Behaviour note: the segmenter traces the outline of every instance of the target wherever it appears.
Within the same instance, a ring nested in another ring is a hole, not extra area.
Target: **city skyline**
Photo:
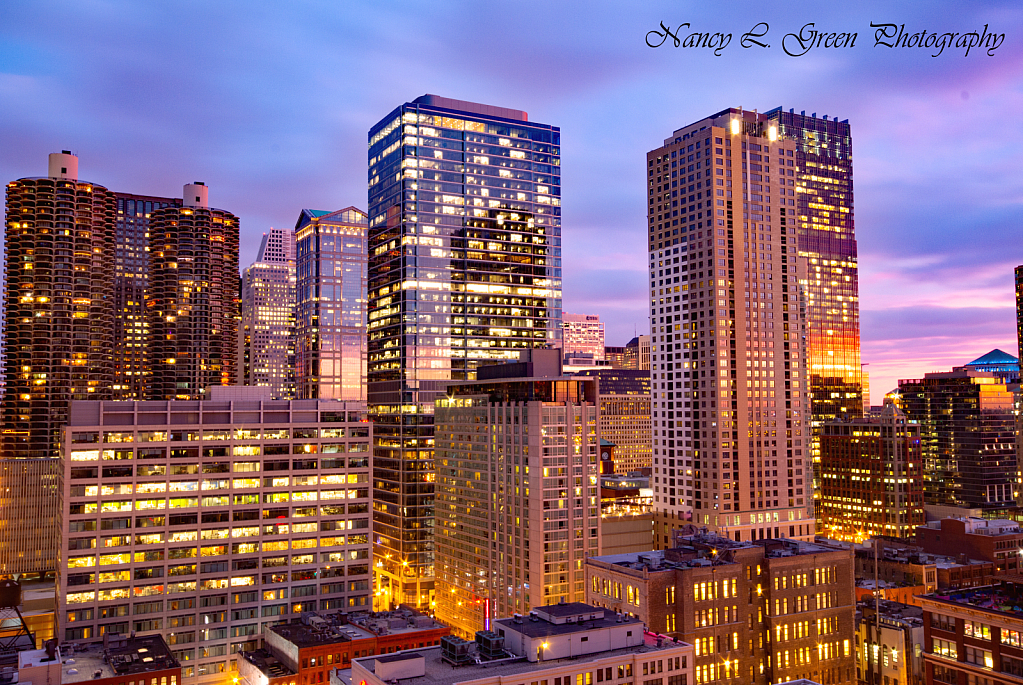
[[[565,129],[565,303],[567,310],[598,313],[607,324],[607,342],[619,345],[645,330],[642,173],[634,154],[662,131],[719,107],[781,104],[848,120],[855,126],[863,352],[875,404],[902,379],[961,364],[994,347],[1013,349],[1012,267],[1023,261],[1023,250],[1010,241],[1020,186],[1008,169],[1023,143],[1020,133],[998,120],[1018,100],[1019,47],[1009,40],[993,57],[878,51],[869,46],[793,59],[776,50],[753,52],[736,48],[739,33],[760,18],[694,8],[672,20],[678,8],[654,5],[633,14],[613,4],[578,20],[568,9],[557,8],[535,32],[515,31],[528,14],[487,8],[429,18],[411,13],[353,8],[343,16],[315,6],[293,16],[262,8],[229,33],[218,32],[235,13],[230,4],[218,8],[181,44],[158,26],[174,19],[160,10],[113,5],[104,14],[68,9],[58,14],[43,6],[12,8],[1,32],[6,42],[0,50],[0,135],[5,151],[0,170],[8,180],[34,174],[39,155],[68,147],[81,154],[90,179],[114,187],[161,196],[185,178],[206,178],[242,219],[242,265],[252,262],[262,231],[289,226],[299,206],[360,206],[364,203],[363,134],[384,110],[425,93],[525,109],[539,121],[556,121]],[[1020,11],[1009,4],[938,5],[900,10],[891,20],[945,31],[987,23],[1008,35],[1022,23]],[[663,21],[737,32],[732,46],[719,58],[691,51],[647,48],[641,37]],[[873,5],[802,15],[800,8],[773,9],[771,32],[795,30],[809,19],[868,36]],[[138,98],[132,84],[188,82],[213,98]],[[313,56],[293,48],[328,28],[355,28],[358,39]],[[425,64],[403,51],[392,22],[413,21],[424,28],[417,42],[436,50]],[[491,43],[486,65],[473,63],[466,27],[495,28],[509,28]],[[711,87],[721,72],[754,65],[767,77]],[[662,86],[673,69],[706,71],[682,89]],[[58,44],[44,30],[73,25],[79,30]],[[313,109],[295,104],[315,94],[319,104]],[[377,61],[399,75],[381,79]],[[50,107],[59,94],[72,108]],[[821,83],[841,80],[843,88],[820,88]],[[146,149],[144,158],[127,155],[128,149]],[[990,244],[1009,246],[992,258]],[[241,73],[262,73],[258,82]]]

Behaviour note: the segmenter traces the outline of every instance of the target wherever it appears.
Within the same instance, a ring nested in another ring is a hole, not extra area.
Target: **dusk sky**
[[[425,93],[525,110],[531,120],[561,126],[564,311],[599,314],[607,323],[607,344],[620,345],[647,329],[645,154],[677,128],[729,106],[766,110],[777,106],[850,120],[853,133],[855,224],[859,245],[862,360],[869,365],[873,403],[902,379],[968,362],[995,347],[1016,354],[1012,268],[1023,262],[1023,123],[1023,3],[1006,2],[881,3],[788,3],[781,8],[746,2],[288,2],[3,2],[0,6],[0,181],[46,174],[46,154],[68,148],[80,156],[80,177],[120,191],[178,197],[184,183],[200,180],[210,185],[210,202],[242,217],[242,266],[251,262],[267,227],[293,227],[300,209],[366,208],[367,129],[397,106]],[[871,22],[905,24],[905,32],[1005,33],[1004,43],[992,53],[949,47],[937,58],[932,49],[875,47]],[[663,22],[672,28],[689,21],[693,30],[734,34],[719,58],[709,49],[647,48],[643,36]],[[821,31],[858,32],[855,48],[816,48],[799,58],[783,53],[780,40],[810,21]],[[768,48],[741,48],[740,37],[760,21],[769,24]]]

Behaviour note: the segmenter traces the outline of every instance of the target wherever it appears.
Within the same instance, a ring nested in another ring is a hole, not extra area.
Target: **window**
[[[973,637],[977,639],[989,640],[991,639],[990,626],[980,623],[972,621],[964,621],[964,634],[968,637]]]
[[[981,649],[973,647],[967,646],[966,651],[965,659],[967,663],[971,663],[989,669],[993,669],[993,659],[991,651]]]
[[[957,648],[955,642],[934,638],[932,641],[932,653],[952,659],[957,659]]]

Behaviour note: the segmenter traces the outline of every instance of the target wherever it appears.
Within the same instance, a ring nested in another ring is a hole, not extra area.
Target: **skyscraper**
[[[365,213],[352,206],[338,211],[302,210],[295,228],[298,257],[298,295],[296,328],[298,393],[301,398],[336,399],[366,402],[367,327],[367,221]]]
[[[1023,265],[1016,267],[1015,272],[1016,313],[1017,319],[1018,351],[1018,358],[1023,360]]]
[[[689,520],[743,541],[762,535],[768,522],[774,527],[788,526],[794,538],[813,536],[809,417],[803,312],[798,281],[800,270],[796,256],[795,177],[787,163],[795,158],[796,143],[779,137],[777,125],[757,113],[729,108],[675,131],[661,146],[647,154],[651,311],[651,376],[653,411],[654,508],[660,519],[654,540],[667,546],[672,532]]]
[[[520,349],[555,345],[561,329],[560,196],[560,129],[529,121],[526,112],[426,95],[393,110],[369,131],[369,404],[375,423],[375,505],[374,538],[378,580],[396,602],[427,605],[433,592],[433,404],[451,380],[473,381],[477,366],[516,358]]]
[[[151,338],[150,357],[151,375],[147,384],[147,400],[203,399],[206,387],[217,385],[232,385],[236,382],[238,343],[237,339],[239,227],[239,219],[228,211],[208,207],[208,187],[197,182],[184,186],[183,207],[169,206],[152,212],[150,223],[150,298],[147,305]]]
[[[489,629],[488,619],[526,613],[543,605],[585,600],[583,559],[600,553],[600,516],[598,484],[598,409],[597,382],[593,377],[563,376],[557,350],[534,353],[529,361],[480,369],[478,382],[454,385],[436,402],[436,462],[437,466],[436,537],[437,617],[462,637],[474,637],[476,630]]]
[[[851,128],[848,122],[783,110],[779,107],[765,113],[767,120],[777,127],[779,137],[796,144],[794,160],[786,160],[786,172],[794,171],[795,189],[795,220],[799,257],[804,267],[801,284],[806,300],[805,320],[809,331],[807,350],[811,389],[815,494],[819,487],[819,427],[826,421],[862,415],[862,400],[859,323],[857,243],[855,237]]]
[[[1013,505],[1020,490],[1015,444],[1014,394],[1011,388],[994,372],[976,370],[965,365],[944,373],[927,373],[922,379],[900,380],[901,406],[908,419],[919,422],[924,471],[924,500],[927,505],[980,508],[994,512]]]
[[[594,377],[598,379],[599,418],[601,439],[614,444],[614,473],[623,474],[651,468],[652,461],[651,454],[651,401],[650,372],[642,370],[610,369],[591,369],[576,373],[576,377]]]
[[[295,397],[295,326],[296,292],[295,237],[291,230],[271,228],[268,233],[264,233],[256,261],[245,270],[242,277],[242,299],[238,359],[238,378],[242,385],[264,386],[271,388],[274,399],[291,399]]]
[[[78,179],[78,158],[67,151],[50,155],[47,177],[19,179],[6,185],[5,267],[7,278],[4,296],[6,360],[6,384],[3,402],[3,429],[0,444],[3,458],[58,458],[61,434],[71,399],[109,399],[113,377],[111,353],[114,339],[113,279],[116,202],[113,193],[101,186]]]
[[[114,253],[114,312],[113,377],[112,398],[119,400],[140,400],[145,398],[145,383],[149,375],[149,346],[151,342],[146,304],[149,280],[149,247],[151,214],[156,210],[171,206],[181,207],[182,199],[122,193],[115,193],[117,206]]]

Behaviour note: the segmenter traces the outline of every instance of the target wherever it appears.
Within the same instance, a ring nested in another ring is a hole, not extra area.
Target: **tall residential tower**
[[[730,108],[679,129],[647,155],[651,317],[651,373],[653,425],[654,510],[659,516],[655,539],[658,545],[669,545],[672,531],[691,521],[738,540],[761,539],[778,527],[806,540],[813,534],[809,419],[804,314],[799,289],[795,213],[796,182],[788,162],[795,159],[796,143],[778,137],[778,128],[765,116]]]
[[[70,400],[109,399],[113,378],[112,351],[114,340],[113,277],[116,200],[113,193],[101,186],[78,179],[78,157],[66,151],[50,155],[47,177],[20,179],[6,184],[6,198],[4,332],[6,351],[6,385],[3,400],[3,422],[0,452],[4,458],[59,458],[61,429],[67,419]]]
[[[426,95],[396,108],[369,131],[369,406],[375,422],[375,502],[374,539],[379,583],[395,602],[428,605],[433,591],[434,400],[443,394],[449,381],[473,381],[478,366],[517,358],[520,349],[556,345],[560,331],[561,305],[560,202],[560,129],[529,121],[526,112]]]
[[[242,277],[242,299],[238,359],[239,382],[243,385],[270,387],[274,399],[291,399],[295,397],[295,319],[296,297],[295,236],[291,230],[271,228],[268,233],[264,233],[256,261],[245,270]]]
[[[239,219],[228,211],[209,207],[207,186],[198,182],[184,186],[183,207],[169,206],[152,212],[150,223],[150,269],[148,310],[151,339],[150,356],[151,376],[147,383],[147,400],[202,399],[208,386],[236,384],[237,358]]]

